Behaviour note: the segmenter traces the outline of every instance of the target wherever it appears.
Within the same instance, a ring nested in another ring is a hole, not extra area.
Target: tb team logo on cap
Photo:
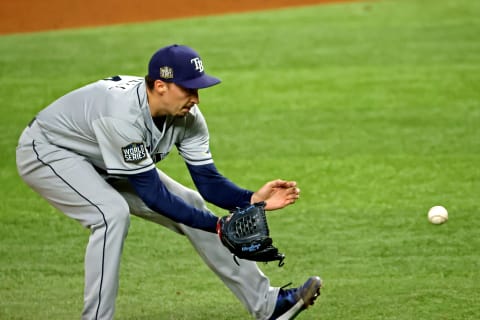
[[[200,71],[198,72],[203,72],[204,70],[203,64],[201,59],[198,57],[194,57],[196,58],[190,59],[191,63],[195,65],[195,70]]]

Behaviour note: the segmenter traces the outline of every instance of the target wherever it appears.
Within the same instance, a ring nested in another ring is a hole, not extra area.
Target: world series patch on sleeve
[[[265,211],[265,202],[259,202],[244,208],[238,208],[232,211],[230,215],[225,216],[219,219],[217,226],[217,232],[224,246],[227,247],[234,256],[234,260],[238,264],[236,257],[243,259],[261,262],[279,261],[279,266],[283,266],[284,254],[278,252],[277,248],[273,246],[273,242],[270,237],[268,224]]]
[[[122,154],[125,162],[130,163],[137,163],[147,158],[147,154],[146,149],[143,143],[133,143],[121,148],[122,150]]]

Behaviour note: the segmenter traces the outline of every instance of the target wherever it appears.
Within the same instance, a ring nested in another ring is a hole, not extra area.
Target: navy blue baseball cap
[[[218,84],[221,80],[212,76],[208,75],[204,72],[204,65],[198,53],[191,48],[183,45],[174,44],[160,49],[154,53],[149,62],[148,75],[150,78],[167,82],[172,82],[188,89],[197,89],[206,88]]]

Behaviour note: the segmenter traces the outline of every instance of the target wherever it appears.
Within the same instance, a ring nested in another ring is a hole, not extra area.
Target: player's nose
[[[198,92],[197,90],[196,92],[192,93],[190,97],[190,101],[194,104],[198,104],[197,105],[200,103]]]

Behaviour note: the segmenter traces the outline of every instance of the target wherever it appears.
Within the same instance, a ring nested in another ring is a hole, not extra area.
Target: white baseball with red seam
[[[428,212],[428,220],[433,224],[440,224],[445,223],[448,219],[448,211],[442,206],[433,206]]]

